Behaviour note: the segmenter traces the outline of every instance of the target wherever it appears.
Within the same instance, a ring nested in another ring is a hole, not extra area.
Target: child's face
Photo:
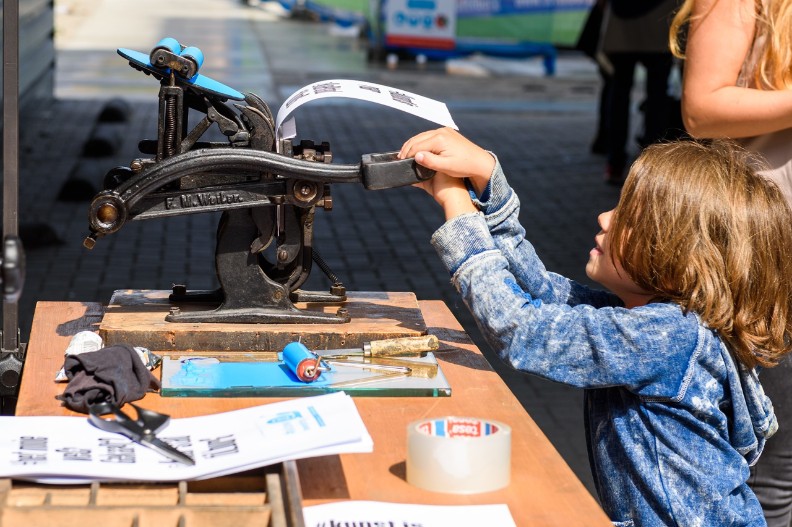
[[[614,210],[602,213],[597,217],[601,229],[595,238],[596,246],[589,252],[589,260],[586,266],[586,272],[588,277],[602,285],[618,296],[624,302],[626,307],[634,307],[646,304],[651,296],[632,281],[624,270],[620,261],[612,259],[609,235],[609,230]]]

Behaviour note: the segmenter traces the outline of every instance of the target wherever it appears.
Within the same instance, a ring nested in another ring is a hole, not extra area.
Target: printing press
[[[309,324],[346,323],[351,319],[345,308],[332,312],[298,310],[294,302],[337,303],[347,299],[344,286],[312,248],[315,208],[332,209],[331,185],[335,183],[361,184],[369,191],[405,186],[429,179],[435,174],[411,160],[399,160],[394,153],[362,155],[360,164],[333,165],[329,142],[276,140],[275,120],[267,104],[253,93],[242,93],[199,73],[204,57],[197,47],[184,47],[173,38],[165,38],[147,54],[123,48],[117,51],[131,66],[160,81],[157,138],[139,141],[140,158],[106,173],[103,190],[92,199],[89,212],[89,234],[83,243],[90,250],[101,237],[118,232],[128,220],[166,219],[170,216],[222,211],[216,234],[215,268],[220,287],[213,291],[192,291],[177,284],[170,295],[172,307],[166,318],[167,322],[267,324]],[[331,284],[328,291],[305,291],[299,288],[308,278],[314,263],[327,275]],[[215,124],[227,141],[207,141],[202,138]],[[208,304],[208,309],[181,311],[177,305],[183,302]],[[201,119],[189,128],[189,111],[199,112]]]

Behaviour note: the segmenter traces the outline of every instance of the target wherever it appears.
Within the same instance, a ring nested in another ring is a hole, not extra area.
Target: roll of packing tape
[[[406,475],[408,483],[426,490],[460,494],[469,494],[492,491],[508,486],[510,480],[511,428],[500,422],[461,417],[445,417],[434,419],[414,421],[408,425]]]

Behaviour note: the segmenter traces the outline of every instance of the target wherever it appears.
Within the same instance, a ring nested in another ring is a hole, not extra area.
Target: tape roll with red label
[[[510,481],[511,445],[511,427],[499,422],[466,417],[444,417],[415,421],[408,425],[407,436],[408,449],[406,463],[406,478],[408,483],[426,490],[459,494],[470,494],[497,490],[508,486]]]

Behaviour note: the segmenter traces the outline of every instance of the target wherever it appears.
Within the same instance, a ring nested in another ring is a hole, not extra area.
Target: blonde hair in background
[[[755,0],[756,24],[756,34],[766,35],[766,42],[759,59],[757,67],[753,73],[754,83],[760,89],[777,90],[792,89],[792,0],[766,0],[767,10],[762,0]],[[686,25],[690,22],[692,9],[696,0],[685,0],[673,19],[669,33],[669,42],[672,53],[679,58],[684,58],[684,46],[680,39]]]
[[[792,351],[792,253],[792,213],[777,186],[754,172],[760,165],[753,155],[729,141],[714,141],[709,144],[691,141],[648,146],[632,166],[614,214],[610,230],[612,253],[633,281],[658,299],[678,304],[687,312],[695,312],[707,326],[718,332],[738,360],[748,367],[776,365],[785,353]]]

